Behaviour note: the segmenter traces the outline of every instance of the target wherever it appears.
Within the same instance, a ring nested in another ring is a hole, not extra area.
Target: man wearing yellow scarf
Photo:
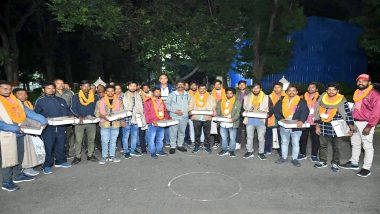
[[[298,95],[298,88],[294,85],[289,85],[286,91],[286,95],[282,99],[277,102],[274,109],[275,115],[277,120],[282,121],[289,120],[293,120],[297,121],[297,128],[293,129],[289,129],[282,127],[280,128],[281,144],[281,151],[282,155],[275,163],[280,164],[285,163],[288,156],[288,148],[291,137],[292,143],[292,164],[297,167],[300,167],[301,165],[297,159],[299,154],[299,142],[302,132],[301,126],[305,123],[307,118],[309,114],[309,110],[305,101],[300,99]]]
[[[90,82],[86,80],[83,80],[80,85],[80,91],[72,97],[71,108],[72,113],[77,117],[80,118],[80,124],[74,125],[76,143],[75,144],[75,155],[72,165],[77,164],[81,161],[82,145],[84,134],[86,134],[88,152],[87,153],[87,160],[93,161],[97,163],[98,159],[94,154],[95,144],[96,128],[96,124],[90,123],[92,124],[82,124],[83,118],[90,116],[94,116],[95,108],[99,97],[95,96],[92,90],[90,90]]]
[[[246,126],[247,139],[247,143],[246,147],[247,151],[243,157],[247,159],[253,157],[253,143],[255,129],[257,132],[259,144],[259,148],[258,157],[262,160],[266,160],[266,157],[264,153],[266,125],[267,119],[251,118],[245,117],[244,122],[243,122]],[[245,111],[256,111],[267,112],[270,116],[273,112],[273,105],[268,96],[262,91],[262,87],[260,83],[254,83],[252,86],[251,93],[245,97],[244,101],[244,105],[243,107]]]
[[[339,93],[340,87],[338,83],[329,83],[327,87],[326,93],[322,94],[317,103],[315,116],[316,126],[316,132],[319,136],[320,141],[320,145],[319,156],[320,162],[314,165],[315,168],[322,168],[327,167],[328,144],[332,144],[333,155],[331,163],[331,169],[334,173],[339,171],[340,157],[340,147],[343,142],[342,137],[338,137],[333,128],[331,122],[338,120],[344,120],[350,128],[350,132],[346,134],[351,135],[354,130],[354,123],[351,111],[347,102],[344,96]]]
[[[219,102],[221,100],[226,98],[225,88],[224,90],[223,85],[223,84],[221,80],[216,80],[214,83],[214,87],[211,93],[212,97],[214,98],[215,102]],[[216,149],[220,146],[219,145],[221,138],[220,133],[217,131],[216,132],[218,133],[212,132],[212,130],[219,130],[217,129],[219,128],[216,123],[211,123],[211,132],[210,138],[214,139],[209,141],[213,142],[212,141],[214,142],[210,144],[212,144],[214,149]]]
[[[20,188],[14,183],[18,183],[26,181],[31,181],[35,179],[35,177],[29,176],[22,172],[21,162],[23,162],[24,152],[24,134],[20,131],[20,125],[28,118],[37,121],[43,125],[47,125],[47,120],[41,115],[35,113],[22,105],[20,101],[10,92],[12,88],[10,83],[5,81],[0,81],[0,142],[1,146],[2,170],[2,189],[8,191],[15,191]]]
[[[380,117],[380,92],[374,88],[371,84],[371,80],[369,75],[365,74],[360,74],[356,80],[357,82],[357,89],[354,94],[353,98],[355,103],[353,111],[353,116],[357,130],[351,138],[352,151],[352,155],[349,161],[341,166],[341,168],[359,170],[359,156],[360,158],[362,147],[365,151],[364,158],[364,162],[361,170],[357,174],[358,176],[363,177],[368,177],[371,173],[370,171],[372,164],[374,154],[373,139],[375,127],[379,121]]]
[[[265,145],[264,152],[267,156],[268,155],[272,154],[272,148],[276,149],[278,153],[278,154],[281,158],[281,139],[278,133],[279,133],[280,130],[277,124],[277,121],[274,114],[272,116],[268,117],[267,123],[267,127],[265,135]],[[269,96],[270,99],[273,104],[274,107],[278,101],[283,97],[287,95],[285,93],[283,90],[283,83],[279,82],[277,82],[273,84],[273,88],[272,92]],[[276,145],[274,142],[277,141]]]
[[[222,140],[222,149],[218,155],[223,156],[229,155],[231,157],[236,157],[235,153],[236,143],[236,138],[237,130],[239,126],[240,115],[241,109],[241,103],[236,99],[235,94],[235,89],[229,87],[226,91],[226,97],[217,103],[216,107],[216,111],[218,116],[230,118],[230,122],[220,122],[220,132]]]
[[[314,121],[314,115],[317,101],[319,97],[319,95],[317,85],[315,82],[311,82],[308,86],[307,92],[303,95],[303,99],[306,101],[310,112],[306,122],[310,124],[310,128],[307,128],[302,131],[302,133],[300,141],[300,153],[298,159],[299,160],[303,160],[307,159],[306,152],[306,150],[308,142],[309,135],[310,135],[311,141],[311,158],[312,162],[319,162],[318,156],[319,146],[320,146],[319,137],[316,133],[315,131],[316,127],[316,125]]]

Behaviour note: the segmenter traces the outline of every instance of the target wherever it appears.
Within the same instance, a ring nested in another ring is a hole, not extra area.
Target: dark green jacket
[[[241,105],[240,101],[236,99],[236,100],[232,109],[231,117],[233,120],[233,127],[231,128],[238,128],[240,123],[241,113]],[[218,116],[223,116],[221,108],[221,101],[218,101],[216,107],[216,112]]]

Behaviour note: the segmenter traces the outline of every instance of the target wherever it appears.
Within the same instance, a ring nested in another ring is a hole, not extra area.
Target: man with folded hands
[[[54,161],[55,163],[54,167],[67,168],[71,167],[71,164],[67,163],[66,150],[66,125],[57,126],[49,125],[42,133],[42,139],[44,143],[46,155],[44,164],[43,165],[43,174],[49,174],[53,173],[52,168]],[[44,95],[37,99],[35,103],[35,112],[40,114],[47,118],[52,118],[59,117],[68,116],[72,115],[64,99],[55,96],[56,91],[54,83],[45,83],[43,86]]]
[[[235,95],[236,91],[232,88],[227,88],[226,91],[226,97],[221,99],[216,105],[216,112],[218,116],[227,118],[230,120],[227,122],[220,122],[220,132],[222,140],[222,150],[217,154],[220,156],[224,156],[228,155],[231,157],[236,157],[235,151],[236,147],[236,136],[240,121],[241,103],[239,100],[237,100]]]
[[[93,92],[90,87],[90,82],[86,80],[83,80],[80,85],[80,90],[77,94],[73,95],[71,102],[71,110],[74,115],[80,119],[80,122],[74,126],[76,143],[75,144],[75,156],[72,162],[73,165],[81,162],[82,145],[84,134],[86,134],[87,144],[87,160],[95,162],[99,159],[94,155],[95,145],[96,128],[96,124],[92,123],[87,124],[83,124],[83,120],[87,117],[94,117],[95,107],[98,100],[97,96]]]

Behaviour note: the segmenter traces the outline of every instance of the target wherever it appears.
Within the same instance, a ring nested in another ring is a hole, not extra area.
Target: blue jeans
[[[280,130],[281,142],[281,146],[282,158],[287,159],[288,153],[288,148],[290,140],[290,136],[292,140],[292,159],[294,160],[298,158],[299,152],[300,146],[299,148],[299,143],[302,132],[303,131],[292,131],[292,129],[286,129],[281,127]]]
[[[138,139],[139,135],[139,128],[137,124],[130,124],[132,125],[127,125],[127,126],[123,128],[122,135],[122,140],[124,152],[124,154],[130,153],[129,147],[128,144],[129,140],[129,136],[131,136],[131,150],[133,153],[136,149]]]
[[[107,158],[109,153],[110,158],[111,157],[115,157],[116,144],[117,138],[119,134],[119,128],[101,128],[100,133],[101,133],[102,149],[102,158]]]
[[[152,126],[154,125],[150,124],[148,126],[147,135],[147,139],[149,147],[149,151],[152,156],[159,153],[163,151],[163,142],[165,129],[162,127]]]
[[[228,128],[220,127],[220,133],[222,140],[222,150],[224,151],[228,151],[227,147],[229,144],[229,150],[230,152],[234,152],[236,147],[236,140],[237,128]]]

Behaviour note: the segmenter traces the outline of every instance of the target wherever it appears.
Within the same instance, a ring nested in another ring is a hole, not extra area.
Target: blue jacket
[[[54,96],[48,96],[44,95],[37,99],[35,103],[35,112],[40,114],[48,118],[53,117],[57,117],[68,116],[72,115],[71,111],[69,109],[65,100],[61,98]]]
[[[90,116],[88,115],[94,116],[95,109],[97,101],[99,100],[98,96],[93,96],[95,97],[94,102],[86,106],[84,106],[80,103],[78,94],[76,94],[72,96],[71,101],[71,105],[70,109],[73,114],[78,117],[83,117]]]
[[[38,114],[36,113],[24,106],[24,110],[27,118],[37,121],[43,125],[46,125],[47,123],[47,119],[43,116],[40,114]],[[0,129],[1,131],[17,133],[16,134],[17,137],[25,135],[19,132],[18,132],[20,128],[17,124],[8,124],[2,121],[0,121]]]

